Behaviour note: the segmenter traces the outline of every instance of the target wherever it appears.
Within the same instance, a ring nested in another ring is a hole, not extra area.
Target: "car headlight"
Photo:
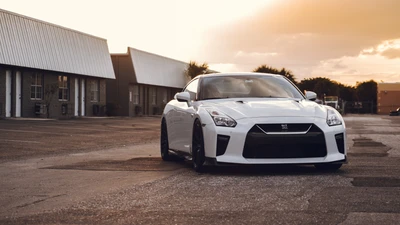
[[[210,114],[213,119],[216,126],[234,127],[237,125],[236,121],[230,117],[223,113],[215,109],[206,109],[209,114]]]
[[[338,116],[338,112],[332,109],[328,108],[327,109],[327,116],[326,121],[329,126],[331,126],[342,125],[342,121],[339,115]]]

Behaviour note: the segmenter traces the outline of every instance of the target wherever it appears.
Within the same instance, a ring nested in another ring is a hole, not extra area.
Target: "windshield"
[[[244,76],[246,75],[240,76],[237,75],[233,76],[224,76],[204,77],[201,84],[199,95],[199,100],[227,98],[295,98],[304,99],[303,95],[299,91],[299,90],[283,77],[265,76],[260,75]]]

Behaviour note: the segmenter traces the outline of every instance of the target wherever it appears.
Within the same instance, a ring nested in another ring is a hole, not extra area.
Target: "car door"
[[[195,111],[193,105],[196,100],[197,94],[198,89],[199,79],[195,79],[187,85],[184,91],[189,93],[191,97],[191,101],[184,104],[177,104],[175,109],[176,109],[175,113],[177,118],[175,125],[176,138],[177,142],[176,144],[177,150],[183,151],[189,153],[192,139],[192,132],[194,120]]]
[[[186,102],[180,102],[175,99],[168,103],[167,108],[168,108],[167,112],[165,116],[167,123],[168,136],[170,149],[183,151],[182,150],[181,137],[180,138],[181,133],[180,131],[183,118],[182,111],[181,109],[188,105],[187,104]]]

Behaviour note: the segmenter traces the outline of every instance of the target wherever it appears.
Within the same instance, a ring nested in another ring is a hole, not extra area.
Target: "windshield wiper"
[[[269,95],[271,96],[250,96],[247,98],[284,98],[286,97],[273,96]]]
[[[221,99],[230,98],[228,97],[211,97],[207,98],[203,98],[202,100],[210,100],[217,99]]]

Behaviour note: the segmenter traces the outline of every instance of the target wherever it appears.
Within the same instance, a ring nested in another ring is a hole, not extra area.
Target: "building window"
[[[90,83],[90,101],[93,102],[98,102],[99,100],[99,80],[92,80]]]
[[[42,95],[43,91],[42,86],[43,75],[41,74],[34,74],[32,75],[31,76],[31,99],[34,100],[40,100],[42,99]]]
[[[152,105],[156,105],[157,95],[157,89],[156,88],[152,88],[152,102],[151,100],[152,104]]]
[[[133,87],[133,104],[138,104],[140,103],[139,98],[139,86],[135,85]]]
[[[68,101],[69,99],[68,79],[68,77],[66,76],[58,76],[59,90],[59,100],[62,101]]]

